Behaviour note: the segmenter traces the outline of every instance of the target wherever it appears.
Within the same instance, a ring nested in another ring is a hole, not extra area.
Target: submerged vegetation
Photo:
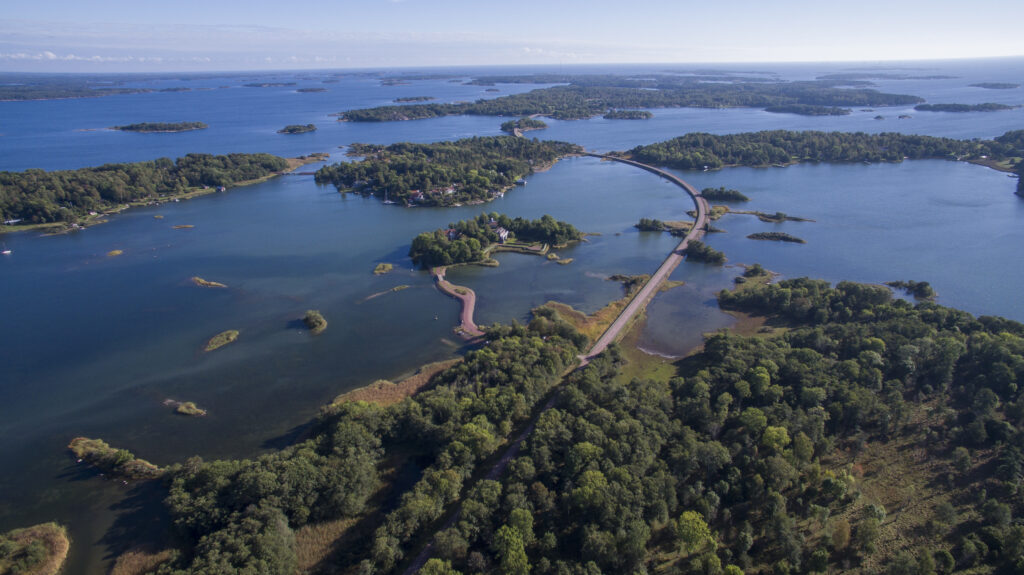
[[[385,263],[381,262],[383,263],[378,263],[375,267],[373,271],[374,275],[381,275],[389,273],[393,268],[393,264],[389,263]]]
[[[190,279],[192,283],[200,287],[213,288],[225,288],[229,287],[225,284],[220,282],[206,280],[198,276],[194,276]]]
[[[133,453],[124,449],[115,449],[102,440],[78,437],[71,441],[68,447],[78,459],[87,462],[108,473],[132,479],[150,479],[160,476],[164,471],[146,460],[137,459]]]
[[[196,403],[189,401],[184,402],[179,402],[175,409],[175,412],[182,415],[193,416],[203,416],[207,415],[207,411],[198,407]]]
[[[386,146],[355,144],[350,146],[350,154],[365,156],[362,161],[325,166],[316,172],[316,182],[334,184],[339,190],[378,195],[390,201],[408,205],[449,206],[474,201],[485,201],[495,198],[527,175],[549,166],[561,158],[582,152],[579,146],[562,142],[532,140],[510,136],[478,137],[428,144],[399,143]]]
[[[205,187],[227,187],[251,180],[263,178],[288,168],[286,159],[267,154],[233,154],[217,156],[206,154],[189,154],[176,160],[161,158],[154,161],[106,165],[98,167],[46,172],[36,169],[19,172],[0,172],[0,216],[3,220],[20,219],[27,223],[71,222],[87,216],[90,211],[106,211],[130,202],[155,201]]]
[[[240,332],[237,330],[227,330],[216,335],[210,339],[204,347],[204,351],[207,352],[213,351],[231,343],[237,340]]]

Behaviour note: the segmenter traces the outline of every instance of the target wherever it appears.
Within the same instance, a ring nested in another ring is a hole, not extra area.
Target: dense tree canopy
[[[288,168],[285,159],[267,154],[234,154],[219,156],[204,154],[189,154],[174,161],[164,158],[146,162],[104,165],[99,167],[47,172],[35,169],[18,172],[0,172],[0,215],[4,220],[21,219],[29,223],[72,221],[90,211],[101,211],[124,203],[150,199],[157,200],[166,195],[184,192],[197,187],[231,186],[236,183],[260,178]]]
[[[490,247],[500,242],[499,230],[506,230],[510,233],[506,241],[560,245],[581,239],[583,235],[572,225],[555,219],[548,214],[537,220],[529,220],[519,217],[511,218],[503,214],[481,214],[476,218],[457,222],[446,228],[420,234],[412,242],[409,254],[413,262],[428,268],[483,260],[489,252]]]
[[[806,161],[815,162],[897,162],[907,159],[975,159],[985,156],[998,158],[1013,155],[1014,150],[1009,144],[998,141],[958,140],[954,139],[893,133],[876,134],[808,131],[799,132],[776,130],[763,132],[720,135],[693,133],[660,143],[637,147],[630,151],[632,158],[641,162],[684,169],[719,168],[725,166],[757,166],[780,165]]]
[[[491,199],[537,169],[547,166],[565,156],[582,152],[579,146],[562,142],[533,140],[508,136],[494,137],[474,137],[456,141],[427,144],[399,143],[386,146],[355,144],[349,148],[352,154],[366,156],[362,161],[325,166],[316,173],[317,183],[332,183],[340,190],[350,190],[362,193],[376,193],[390,201],[406,204],[445,206],[472,201]]]

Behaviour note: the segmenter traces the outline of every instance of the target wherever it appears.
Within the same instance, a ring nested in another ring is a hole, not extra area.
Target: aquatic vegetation
[[[239,334],[239,330],[227,330],[216,335],[208,341],[204,349],[205,352],[210,352],[233,342],[237,340]]]
[[[328,327],[328,322],[318,310],[307,310],[303,318],[303,322],[311,332],[314,335],[322,333]]]
[[[378,263],[373,271],[374,275],[383,275],[393,270],[393,264],[389,263]]]
[[[133,479],[150,479],[158,477],[164,472],[161,468],[145,460],[137,459],[135,455],[127,450],[113,448],[101,439],[93,439],[82,437],[77,437],[71,441],[68,447],[78,459],[85,461],[111,474]]]
[[[201,287],[212,288],[225,288],[229,287],[225,284],[220,282],[206,280],[198,276],[194,276],[190,279],[194,284]]]

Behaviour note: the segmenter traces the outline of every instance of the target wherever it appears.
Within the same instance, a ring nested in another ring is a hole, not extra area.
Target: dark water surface
[[[591,313],[623,293],[608,275],[652,273],[677,241],[666,234],[639,233],[632,226],[641,217],[682,220],[692,204],[681,190],[644,171],[591,158],[564,160],[491,204],[450,209],[405,209],[315,185],[311,176],[290,176],[193,200],[127,211],[81,233],[50,237],[29,233],[0,236],[13,253],[0,259],[0,462],[0,530],[55,519],[70,526],[73,543],[67,573],[101,573],[124,544],[162,528],[155,488],[103,480],[73,461],[63,447],[76,435],[99,437],[163,466],[197,454],[207,458],[251,456],[286,444],[333,396],[380,378],[393,378],[461,351],[452,329],[458,318],[457,302],[436,292],[426,272],[411,269],[407,250],[414,235],[488,210],[532,218],[549,213],[595,235],[558,253],[575,261],[565,267],[535,256],[500,254],[501,267],[451,269],[449,279],[478,291],[478,323],[527,319],[531,308],[554,299]],[[908,279],[932,282],[942,304],[1024,320],[1017,287],[1024,282],[1024,201],[1013,194],[1016,180],[986,168],[949,162],[919,161],[890,165],[817,165],[680,174],[699,188],[722,185],[744,191],[753,201],[734,208],[786,213],[816,221],[766,224],[749,215],[727,215],[715,224],[727,232],[706,238],[734,264],[758,262],[784,275],[873,282]],[[57,169],[203,152],[335,153],[352,142],[430,141],[496,133],[503,118],[467,117],[379,124],[338,123],[328,113],[389,103],[401,96],[437,96],[438,102],[493,97],[537,87],[499,84],[497,93],[440,79],[384,87],[378,78],[356,73],[324,85],[333,76],[304,73],[140,82],[157,88],[190,85],[194,91],[58,101],[0,103],[0,170]],[[885,108],[836,118],[811,118],[749,110],[656,110],[652,121],[554,121],[536,137],[573,141],[596,150],[622,150],[696,131],[727,133],[776,128],[908,132],[957,137],[992,137],[1024,126],[1024,111],[946,115]],[[683,263],[672,276],[688,284],[655,297],[639,345],[650,352],[678,357],[699,344],[702,333],[730,325],[731,318],[717,310],[713,294],[730,284],[740,268]],[[946,73],[955,80],[879,80],[882,90],[920,95],[932,102],[1024,102],[1024,91],[968,88],[978,81],[1021,81],[1024,64],[1005,61],[982,65],[929,65],[927,71],[900,69],[914,75]],[[207,121],[209,130],[177,134],[135,134],[93,129],[134,121]],[[779,66],[774,72],[793,79],[810,78],[850,67]],[[204,419],[177,416],[161,402],[167,399],[194,401],[210,412]],[[331,325],[314,338],[296,322],[307,309],[320,309]],[[241,330],[239,341],[207,355],[201,351],[208,338],[228,328]],[[747,234],[776,229],[808,240],[802,245],[752,241]],[[318,124],[315,134],[275,135],[284,124]],[[203,289],[190,284],[192,275],[225,283],[229,289]],[[294,87],[242,88],[251,81],[297,81]],[[383,277],[371,274],[378,261],[396,265]],[[296,87],[321,87],[329,92],[296,94]]]

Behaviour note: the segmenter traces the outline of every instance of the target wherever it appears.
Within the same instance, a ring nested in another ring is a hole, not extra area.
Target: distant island
[[[502,123],[500,127],[501,131],[508,133],[522,132],[545,129],[549,126],[541,120],[530,117],[524,117],[517,120],[511,120]]]
[[[424,102],[435,100],[435,98],[431,96],[414,96],[412,97],[400,97],[395,99],[394,102],[399,103]]]
[[[320,93],[329,91],[325,88],[319,87],[315,87],[311,88],[300,88],[295,91],[298,93]]]
[[[281,87],[285,87],[294,86],[298,84],[295,82],[264,82],[260,83],[249,83],[243,84],[243,87],[256,88]]]
[[[317,130],[317,127],[313,124],[307,124],[305,125],[288,125],[276,132],[279,134],[299,134],[312,132]]]
[[[578,145],[554,141],[538,141],[510,136],[468,138],[451,142],[440,142],[429,144],[399,143],[388,146],[365,144],[352,144],[349,148],[350,155],[365,156],[361,161],[339,163],[324,167],[316,172],[316,183],[331,183],[340,191],[376,195],[386,202],[412,206],[454,206],[472,202],[481,203],[498,197],[527,175],[550,166],[563,157],[581,153],[583,149]]]
[[[399,106],[395,105],[345,111],[339,114],[341,121],[368,122],[403,121],[455,115],[521,116],[540,114],[562,120],[583,119],[606,114],[619,109],[682,107],[716,108],[731,107],[757,107],[764,108],[797,104],[815,107],[878,106],[908,105],[924,102],[922,98],[910,95],[888,94],[865,88],[838,88],[833,81],[770,82],[739,79],[727,82],[705,82],[695,78],[667,74],[642,76],[537,74],[533,75],[487,78],[477,78],[472,84],[487,85],[491,82],[540,83],[570,83],[566,85],[540,88],[529,92],[464,103],[427,103]]]
[[[112,130],[148,133],[171,133],[191,131],[196,130],[207,129],[208,125],[203,122],[188,122],[166,123],[145,122],[111,127]]]
[[[937,112],[951,112],[955,113],[974,112],[990,112],[1008,110],[1014,109],[1020,107],[997,103],[968,104],[947,103],[943,104],[919,104],[913,108],[918,111]]]
[[[809,116],[842,116],[851,114],[851,109],[831,106],[824,106],[804,104],[785,104],[787,105],[771,106],[764,108],[765,112],[776,113],[785,113]]]
[[[603,115],[603,119],[614,120],[644,120],[653,118],[653,113],[643,110],[613,110]]]
[[[503,214],[480,214],[474,219],[460,221],[446,228],[419,234],[412,242],[409,254],[415,264],[430,268],[465,263],[487,262],[495,249],[512,248],[516,251],[528,250],[539,255],[546,254],[547,249],[530,249],[532,244],[543,244],[547,246],[559,246],[582,239],[582,233],[569,223],[555,220],[551,215],[545,215],[538,220],[529,220],[518,217],[513,219]]]
[[[975,87],[987,89],[1005,90],[1018,88],[1021,84],[1014,83],[992,82],[983,82],[979,83],[969,84],[970,87]]]

